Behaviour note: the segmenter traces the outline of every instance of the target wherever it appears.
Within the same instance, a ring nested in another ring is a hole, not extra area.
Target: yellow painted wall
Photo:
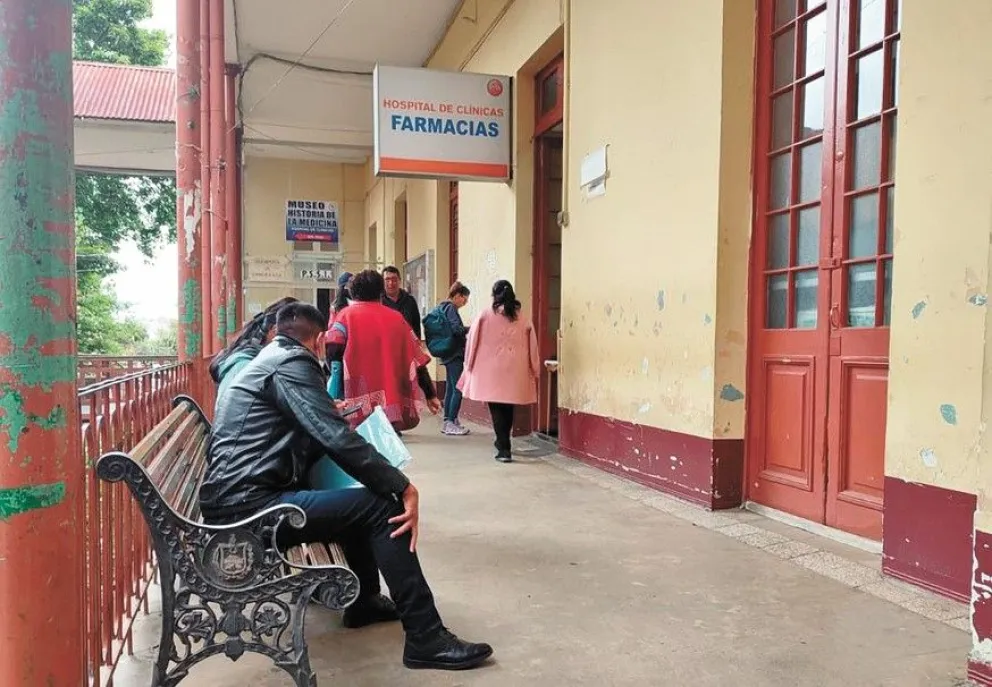
[[[459,189],[459,278],[473,290],[473,297],[463,316],[468,321],[487,302],[492,282],[504,277],[513,280],[526,310],[530,310],[533,161],[531,133],[532,129],[533,74],[563,49],[561,2],[526,0],[481,0],[465,4],[426,66],[439,69],[479,71],[515,75],[514,144],[516,148],[513,183],[505,184],[460,182]],[[396,179],[374,179],[370,164],[366,171],[366,226],[377,226],[383,264],[396,261],[393,237],[396,229],[394,200],[406,198],[408,223],[408,258],[432,248],[435,252],[434,301],[445,297],[450,284],[448,182]]]
[[[512,183],[508,184],[461,182],[459,192],[460,217],[459,278],[473,289],[475,296],[463,316],[470,319],[486,301],[492,283],[501,277],[511,279],[528,310],[531,287],[531,245],[533,196],[532,109],[533,74],[564,48],[560,29],[562,13],[560,1],[509,0],[482,0],[465,4],[427,64],[432,68],[508,74],[516,77],[514,96],[515,109],[513,126],[516,152]],[[449,285],[448,196],[447,182],[395,179],[375,179],[368,168],[367,226],[385,227],[378,235],[384,262],[392,262],[396,256],[390,244],[396,228],[393,204],[396,198],[406,197],[409,229],[408,257],[413,257],[430,248],[435,250],[435,301],[445,297]]]
[[[477,296],[468,307],[469,318],[487,304],[492,284],[499,279],[509,279],[513,284],[525,312],[529,313],[532,305],[532,268],[534,185],[533,123],[534,119],[534,75],[564,49],[561,3],[556,1],[518,0],[509,4],[483,42],[473,50],[464,66],[466,71],[513,75],[514,79],[512,131],[514,151],[512,181],[508,184],[462,182],[459,191],[459,279],[476,290]]]
[[[247,157],[244,163],[243,215],[244,219],[244,256],[247,262],[252,256],[292,258],[294,244],[285,240],[285,204],[288,199],[328,200],[338,202],[340,214],[340,240],[346,268],[353,271],[364,267],[365,230],[365,168],[360,166],[263,157]],[[247,281],[248,271],[245,267],[245,314],[249,317],[251,304],[266,305],[293,292],[294,284],[254,284]]]
[[[992,120],[992,56],[984,46],[992,20],[992,5],[984,0],[959,0],[951,4],[916,0],[903,3],[896,178],[896,197],[888,423],[886,442],[886,475],[980,495],[979,510],[992,510],[992,471],[986,434],[992,407],[992,355],[988,306],[990,249],[992,244],[992,131],[987,124]],[[981,527],[992,532],[992,517]]]
[[[750,217],[750,149],[753,4],[739,0],[693,3],[616,0],[610,3],[572,2],[569,62],[570,224],[564,235],[564,328],[561,398],[564,407],[700,436],[726,436],[742,437],[747,258]],[[582,157],[607,144],[610,170],[605,196],[588,200],[576,190]]]
[[[751,220],[750,189],[754,4],[737,0],[701,3],[620,1],[597,3],[532,0],[480,0],[464,4],[427,66],[514,75],[514,178],[510,184],[460,183],[459,275],[476,293],[464,316],[470,317],[486,304],[491,283],[500,277],[513,280],[527,312],[532,305],[533,165],[534,74],[570,44],[566,62],[569,91],[565,126],[566,204],[570,224],[563,231],[563,339],[560,397],[562,407],[703,436],[742,437],[744,420],[747,261]],[[378,226],[381,249],[388,262],[394,198],[407,198],[411,256],[422,246],[437,249],[437,298],[447,289],[447,185],[434,182],[374,179],[368,171],[366,224]],[[586,201],[578,191],[578,174],[583,155],[609,144],[610,176],[605,197]],[[685,61],[686,46],[692,46],[692,60]]]

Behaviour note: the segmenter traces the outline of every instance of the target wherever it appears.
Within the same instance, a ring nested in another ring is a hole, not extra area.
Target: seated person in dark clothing
[[[306,303],[291,303],[277,313],[276,336],[241,372],[217,405],[208,454],[208,467],[200,492],[201,510],[207,522],[222,523],[240,519],[276,504],[292,504],[301,507],[308,518],[304,529],[282,531],[287,546],[302,542],[367,541],[374,560],[350,562],[359,578],[363,594],[350,610],[354,626],[399,617],[406,634],[403,662],[409,668],[464,669],[480,665],[493,653],[489,645],[464,642],[444,628],[415,552],[418,532],[419,494],[410,481],[349,427],[326,392],[326,381],[317,358],[328,318]],[[315,460],[327,454],[366,488],[325,491],[309,490],[305,480]],[[396,606],[380,594],[376,563],[384,576]]]
[[[415,298],[408,292],[401,288],[401,277],[399,269],[391,265],[383,269],[382,274],[384,282],[385,292],[381,298],[382,304],[400,313],[412,328],[418,340],[422,339],[422,329],[420,308]]]

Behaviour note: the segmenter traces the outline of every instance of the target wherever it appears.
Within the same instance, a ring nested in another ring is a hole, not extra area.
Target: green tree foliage
[[[165,32],[138,27],[139,23],[153,16],[153,0],[74,0],[73,7],[74,41],[74,55],[76,59],[100,62],[148,66],[159,66],[164,63],[169,40]]]
[[[85,298],[79,298],[77,316],[77,331],[80,351],[84,353],[97,353],[105,355],[125,355],[134,353],[139,346],[148,339],[147,330],[142,323],[130,318],[119,319],[121,307],[117,300],[116,295],[98,271],[91,273],[80,273],[78,278],[80,295],[86,294]]]
[[[176,186],[173,178],[115,176],[80,172],[76,179],[76,210],[78,293],[79,313],[77,328],[81,353],[117,354],[136,345],[138,323],[132,320],[119,321],[125,309],[104,281],[120,268],[111,257],[125,239],[134,240],[145,255],[151,257],[156,247],[166,240],[175,240]],[[78,60],[148,66],[164,65],[169,41],[164,31],[142,28],[139,24],[152,16],[152,0],[73,0],[74,58]]]
[[[178,322],[173,320],[165,327],[161,329],[152,337],[139,342],[136,347],[135,353],[141,355],[168,356],[174,356],[178,354]]]

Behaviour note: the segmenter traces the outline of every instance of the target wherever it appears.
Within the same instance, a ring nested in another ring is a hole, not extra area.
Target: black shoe
[[[508,463],[513,462],[512,456],[510,451],[499,451],[495,457],[496,460],[502,463]]]
[[[492,647],[484,643],[471,643],[463,641],[443,627],[436,632],[420,638],[407,636],[404,649],[403,662],[406,667],[412,669],[463,670],[475,668],[487,660],[493,653]]]
[[[365,600],[360,600],[345,610],[343,618],[343,626],[349,629],[356,629],[377,623],[398,621],[399,617],[396,607],[392,600],[380,594]]]

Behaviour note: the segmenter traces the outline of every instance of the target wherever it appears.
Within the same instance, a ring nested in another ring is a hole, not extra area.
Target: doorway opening
[[[558,440],[558,394],[557,373],[558,347],[561,316],[562,233],[559,220],[563,202],[563,168],[564,56],[560,55],[539,73],[535,80],[535,195],[533,257],[534,319],[542,368],[538,391],[537,415],[533,423],[536,433],[552,440]]]
[[[380,264],[380,259],[378,247],[378,235],[377,224],[373,223],[367,230],[366,257],[367,262],[370,269],[378,269]]]
[[[449,182],[449,194],[448,198],[449,206],[449,283],[454,284],[458,279],[459,235],[458,234],[458,190],[459,188],[457,180]]]
[[[394,253],[393,264],[401,268],[408,260],[408,250],[409,246],[408,233],[408,210],[405,193],[398,199],[394,203]]]
[[[316,291],[316,307],[324,316],[330,318],[334,290],[327,288],[318,288]]]

